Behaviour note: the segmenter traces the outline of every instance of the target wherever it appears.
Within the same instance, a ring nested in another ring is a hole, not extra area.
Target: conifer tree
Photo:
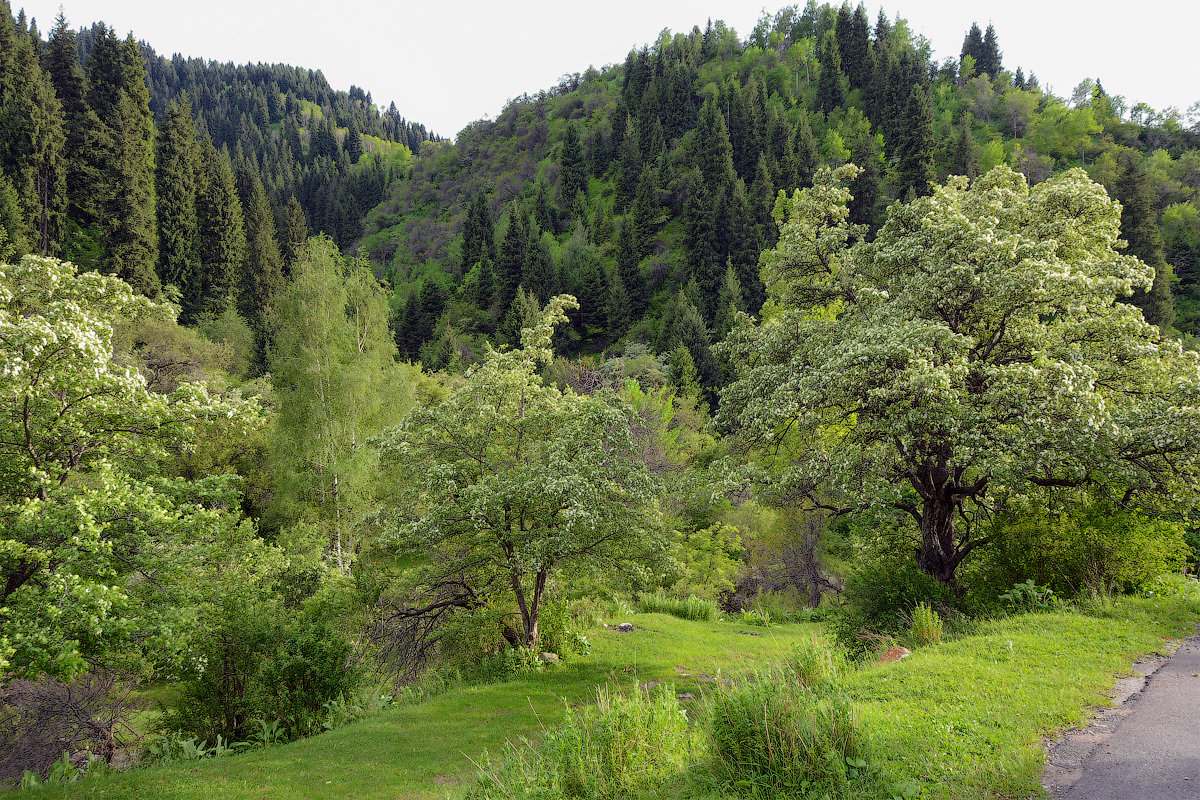
[[[173,285],[180,291],[181,322],[192,323],[202,310],[203,283],[199,255],[199,233],[197,209],[197,176],[200,170],[200,151],[189,98],[186,90],[170,104],[158,136],[156,155],[157,221],[159,242],[158,275],[164,285]]]
[[[530,237],[523,212],[517,203],[510,205],[509,221],[500,248],[496,265],[497,281],[500,309],[506,309],[511,305],[516,294],[517,288],[521,281]]]
[[[791,188],[811,187],[813,178],[820,163],[818,148],[807,114],[801,114],[795,130],[793,141],[793,151],[795,156],[797,185]]]
[[[577,126],[572,122],[567,125],[560,156],[560,167],[558,182],[560,208],[569,209],[579,191],[586,190],[586,177],[583,153]]]
[[[850,184],[849,219],[852,224],[865,225],[872,233],[877,227],[878,208],[882,193],[881,188],[882,180],[881,159],[875,136],[867,133],[857,139],[852,150],[852,162],[860,167],[860,172]]]
[[[495,275],[491,258],[486,255],[477,262],[478,266],[477,279],[473,287],[472,300],[479,309],[486,311],[490,309],[495,289]]]
[[[818,84],[815,105],[817,110],[827,114],[845,104],[844,78],[836,36],[832,30],[825,34],[820,51]]]
[[[745,303],[742,296],[741,286],[731,262],[727,266],[717,299],[713,328],[716,338],[720,340],[724,339],[735,324],[738,312],[747,310]]]
[[[716,203],[702,184],[691,186],[684,209],[685,225],[688,236],[690,274],[699,286],[702,296],[715,297],[724,265],[717,236],[717,223]]]
[[[902,137],[896,149],[897,161],[897,191],[902,196],[927,196],[932,190],[932,184],[935,179],[934,154],[934,138],[930,100],[924,89],[918,84],[912,84],[904,116]]]
[[[218,152],[210,139],[205,139],[200,147],[201,169],[197,185],[196,204],[201,285],[201,308],[203,313],[219,316],[237,304],[246,256],[246,239],[243,209],[236,188],[232,169],[227,152]]]
[[[0,107],[0,171],[6,174],[16,192],[24,223],[23,236],[31,249],[42,255],[57,254],[62,241],[67,198],[63,152],[65,141],[62,112],[50,77],[40,66],[32,40],[25,36],[16,36],[14,49],[9,55],[7,86]]]
[[[497,338],[500,343],[509,345],[513,347],[519,347],[521,343],[521,333],[524,328],[535,326],[540,317],[541,307],[535,294],[519,285],[516,293],[503,319],[497,329]]]
[[[981,73],[986,73],[995,80],[1002,70],[1002,57],[993,25],[989,24],[985,31],[981,45],[980,54],[977,60],[977,70]]]
[[[560,293],[561,284],[548,239],[553,241],[553,236],[548,231],[530,242],[522,274],[522,284],[535,296],[538,310],[551,298]]]
[[[729,244],[727,264],[734,269],[749,310],[756,313],[765,298],[765,292],[758,274],[758,264],[761,246],[757,221],[751,209],[745,183],[739,178],[735,183],[728,203]],[[719,284],[713,307],[714,316],[719,307]]]
[[[640,259],[637,244],[636,224],[627,215],[621,222],[618,229],[616,248],[616,270],[629,297],[630,314],[631,320],[638,318],[646,309],[648,302],[648,288],[644,277],[639,267]]]
[[[969,56],[974,60],[976,73],[983,72],[980,68],[980,59],[983,52],[983,34],[977,23],[973,22],[971,27],[965,36],[960,55],[960,62],[964,61]],[[966,79],[971,76],[963,74],[962,78]]]
[[[1154,269],[1154,279],[1150,290],[1135,290],[1132,300],[1142,311],[1147,321],[1165,330],[1169,329],[1175,322],[1174,298],[1171,291],[1174,276],[1171,266],[1165,259],[1162,239],[1158,226],[1158,210],[1151,178],[1144,165],[1141,155],[1134,150],[1122,148],[1118,154],[1116,179],[1111,189],[1112,194],[1122,204],[1121,223],[1121,236],[1128,244],[1126,254],[1135,256]]]
[[[293,193],[284,209],[279,241],[285,270],[289,270],[309,237],[309,230],[307,221],[303,208]]]
[[[973,116],[968,112],[964,112],[960,123],[951,141],[950,164],[950,174],[962,175],[973,181],[979,173],[980,148],[973,135],[972,128]]]
[[[643,167],[631,215],[633,221],[635,249],[639,260],[649,255],[652,236],[661,216],[661,206],[659,200],[658,170],[652,165],[648,164]]]
[[[606,279],[607,289],[605,307],[607,330],[609,337],[614,340],[623,335],[633,320],[630,295],[619,273],[615,269],[608,272]]]
[[[252,177],[249,201],[245,207],[246,253],[244,272],[240,284],[238,310],[250,324],[256,335],[257,361],[260,366],[265,366],[270,347],[269,316],[273,301],[284,285],[282,261],[276,236],[274,216],[261,181],[255,173]]]
[[[712,195],[724,190],[734,176],[733,159],[733,151],[725,121],[715,101],[710,97],[702,106],[699,115],[694,143],[695,151],[692,162],[703,177],[706,190]]]

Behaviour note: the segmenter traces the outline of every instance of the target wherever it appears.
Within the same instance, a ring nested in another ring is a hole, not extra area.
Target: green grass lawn
[[[712,691],[721,676],[748,672],[761,664],[782,659],[795,643],[820,631],[817,625],[792,625],[764,629],[726,623],[690,622],[656,613],[628,617],[638,628],[628,635],[605,629],[592,632],[593,653],[524,680],[454,690],[418,705],[397,708],[323,735],[288,745],[231,757],[134,771],[45,791],[37,797],[214,799],[219,798],[457,798],[476,778],[475,764],[486,750],[498,755],[505,741],[533,736],[562,719],[564,704],[593,703],[598,685],[630,686],[658,681],[675,686],[676,693]],[[973,636],[922,648],[897,665],[871,665],[845,676],[841,685],[857,705],[861,727],[869,738],[872,769],[880,776],[870,794],[941,799],[1040,797],[1041,737],[1085,720],[1091,707],[1104,704],[1114,680],[1137,656],[1162,649],[1164,638],[1189,634],[1200,605],[1179,600],[1126,598],[1097,610],[1023,615],[978,625]],[[691,779],[705,757],[698,750],[693,767],[665,782],[666,797],[694,798],[699,784]]]
[[[612,683],[625,686],[656,681],[673,684],[678,692],[698,693],[719,675],[748,671],[765,662],[782,657],[795,642],[820,630],[817,625],[787,625],[765,629],[726,623],[690,622],[659,614],[641,614],[621,619],[638,627],[629,635],[603,629],[591,632],[592,653],[523,680],[454,690],[418,705],[397,708],[322,735],[286,745],[236,756],[139,770],[43,791],[38,797],[103,798],[170,798],[180,800],[215,800],[219,798],[301,798],[309,800],[441,798],[456,795],[476,777],[474,764],[486,750],[498,753],[505,740],[534,735],[561,719],[565,703],[593,702],[597,686]]]

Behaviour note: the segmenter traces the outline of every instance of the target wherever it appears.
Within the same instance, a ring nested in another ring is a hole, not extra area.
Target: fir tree
[[[516,294],[517,288],[521,281],[528,249],[529,235],[523,212],[515,202],[510,208],[509,221],[500,248],[496,264],[497,280],[500,308],[505,309],[511,305]]]
[[[521,333],[523,329],[534,327],[540,316],[541,307],[535,294],[519,285],[516,293],[501,323],[497,329],[497,338],[501,343],[520,348],[521,342]]]
[[[897,190],[901,196],[907,196],[910,192],[917,197],[930,194],[935,177],[934,156],[934,138],[930,100],[924,89],[918,84],[913,84],[910,93],[903,120],[903,135],[896,148],[897,162]]]
[[[694,143],[693,164],[703,177],[706,190],[711,194],[723,191],[734,176],[732,147],[724,119],[715,101],[710,97],[700,109]]]
[[[815,103],[815,109],[827,114],[845,104],[844,78],[836,36],[832,30],[824,36],[820,52],[818,85]]]
[[[850,185],[851,199],[849,203],[849,219],[852,224],[866,225],[872,233],[877,227],[878,208],[882,193],[881,189],[882,179],[880,157],[875,136],[867,133],[857,139],[852,150],[852,162],[862,170]]]
[[[972,130],[973,116],[968,112],[964,112],[960,123],[951,141],[950,164],[950,174],[962,175],[973,181],[978,174],[979,168],[980,148],[974,137]]]
[[[992,79],[997,78],[1002,70],[1002,56],[998,46],[996,34],[993,25],[989,24],[985,31],[981,45],[979,57],[977,59],[977,72],[988,74]]]
[[[250,324],[256,335],[257,365],[265,366],[270,347],[269,312],[274,299],[284,285],[282,261],[276,236],[274,216],[261,181],[255,173],[252,177],[249,201],[245,206],[246,256],[243,275],[240,284],[238,311]]]
[[[750,207],[748,195],[743,181],[738,179],[730,196],[728,208],[729,232],[729,244],[727,264],[734,269],[740,286],[744,292],[748,309],[756,313],[765,299],[765,291],[758,274],[758,265],[761,243],[757,221]],[[719,285],[713,298],[716,302],[712,308],[714,316],[719,309]]]
[[[1141,309],[1146,320],[1164,330],[1169,329],[1175,322],[1174,300],[1171,289],[1174,277],[1171,266],[1165,259],[1162,238],[1157,224],[1158,216],[1156,197],[1151,178],[1144,166],[1142,156],[1134,150],[1121,149],[1117,158],[1116,180],[1111,188],[1112,195],[1122,204],[1121,236],[1129,244],[1125,254],[1137,257],[1154,269],[1154,279],[1150,290],[1138,289],[1131,300]]]
[[[200,273],[198,220],[197,213],[197,175],[200,170],[200,152],[189,97],[184,91],[168,108],[164,122],[159,132],[156,155],[157,218],[159,242],[158,274],[162,283],[175,286],[179,291],[182,322],[191,323],[202,310],[202,278]]]
[[[622,220],[618,229],[616,251],[616,271],[629,298],[630,318],[635,320],[646,310],[648,298],[648,288],[644,277],[639,267],[640,258],[638,252],[636,237],[636,225],[628,216]]]
[[[586,190],[586,179],[584,159],[577,126],[573,123],[568,123],[563,142],[560,157],[560,169],[558,179],[559,201],[562,208],[569,209],[579,191]]]
[[[791,188],[801,188],[811,186],[814,175],[821,162],[816,141],[807,114],[801,114],[795,130],[793,141],[793,151],[795,156],[797,185]]]
[[[550,246],[548,240],[553,241],[552,235],[547,232],[532,241],[528,249],[523,271],[522,284],[536,297],[539,310],[550,298],[560,293],[561,285]]]
[[[198,230],[198,253],[202,278],[201,292],[203,313],[219,316],[235,305],[243,273],[246,254],[246,240],[242,205],[236,189],[232,168],[227,152],[218,152],[208,138],[201,145],[201,170],[196,192],[196,206]]]
[[[8,83],[0,108],[0,165],[16,192],[23,219],[23,238],[34,251],[43,255],[58,254],[62,240],[67,199],[63,152],[65,141],[62,112],[51,80],[39,64],[33,43],[28,37],[18,36],[10,57]]]
[[[612,270],[607,275],[606,283],[607,287],[605,306],[605,312],[607,327],[607,332],[610,338],[614,340],[623,335],[633,320],[630,295],[616,270]]]
[[[283,264],[286,270],[290,269],[310,235],[307,220],[303,209],[295,195],[291,195],[284,209],[279,239]]]

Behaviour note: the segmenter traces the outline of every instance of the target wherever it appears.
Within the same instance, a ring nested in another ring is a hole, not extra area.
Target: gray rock
[[[619,632],[626,633],[632,632],[634,628],[633,624],[628,622],[623,622],[616,626]]]
[[[542,662],[548,664],[555,664],[559,663],[560,659],[558,654],[551,652],[542,652],[539,657]]]

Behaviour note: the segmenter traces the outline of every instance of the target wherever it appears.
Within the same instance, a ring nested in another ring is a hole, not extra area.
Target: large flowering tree
[[[168,394],[150,392],[142,374],[113,357],[113,325],[148,314],[172,319],[175,309],[135,295],[124,281],[94,273],[78,273],[70,263],[29,256],[17,264],[0,264],[0,677],[48,675],[66,679],[123,648],[168,648],[179,627],[168,612],[180,599],[171,586],[181,570],[187,572],[194,545],[229,525],[220,507],[227,492],[213,483],[186,484],[158,474],[171,450],[189,446],[200,423],[229,425],[230,436],[261,420],[253,405],[211,396],[201,384],[184,383]]]
[[[1189,503],[1200,472],[1200,360],[1144,321],[1138,308],[1117,299],[1151,283],[1152,270],[1135,258],[1120,253],[1120,206],[1077,169],[1030,188],[1022,176],[1002,166],[973,182],[954,177],[930,197],[895,206],[874,242],[847,221],[848,182],[857,172],[852,166],[820,174],[814,187],[778,204],[781,233],[777,248],[763,256],[762,270],[771,298],[760,325],[745,324],[730,337],[727,350],[739,365],[738,379],[723,393],[721,416],[748,440],[785,455],[777,479],[792,497],[838,509],[887,504],[911,514],[919,531],[918,566],[944,583],[954,583],[956,567],[987,538],[974,523],[1002,495],[1042,487],[1078,487],[1106,493],[1118,504]]]

